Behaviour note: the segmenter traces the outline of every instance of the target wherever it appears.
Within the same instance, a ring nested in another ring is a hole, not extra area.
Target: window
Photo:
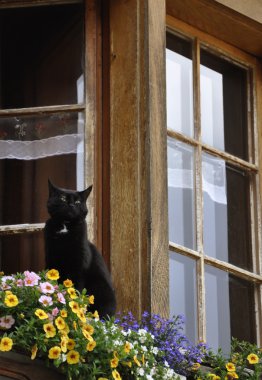
[[[26,6],[19,2],[18,8],[11,1],[0,7],[0,81],[1,85],[0,96],[0,180],[0,268],[8,274],[24,270],[42,270],[44,266],[43,227],[48,216],[46,208],[48,193],[48,177],[59,187],[83,190],[88,184],[94,183],[93,160],[93,124],[95,120],[94,106],[95,99],[92,79],[87,70],[95,74],[95,46],[89,32],[95,21],[95,7],[84,7],[88,2],[79,1],[65,2],[47,2],[37,6],[34,1],[26,2]],[[90,218],[94,214],[91,207]],[[85,25],[86,18],[90,22]],[[86,143],[85,136],[89,137]]]
[[[257,152],[255,101],[255,89],[254,85],[256,70],[251,57],[246,56],[245,60],[239,57],[235,48],[234,55],[222,50],[218,40],[212,45],[195,36],[178,33],[170,29],[167,38],[166,60],[168,173],[170,292],[170,315],[182,314],[186,316],[186,333],[193,341],[204,340],[213,348],[221,347],[225,351],[229,350],[231,336],[244,340],[259,343],[260,333],[261,306],[260,302],[262,281],[260,243],[260,227],[258,180],[259,172]]]

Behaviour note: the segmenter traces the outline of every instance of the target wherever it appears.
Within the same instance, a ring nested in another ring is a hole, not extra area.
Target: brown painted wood
[[[254,55],[258,56],[262,56],[262,24],[247,17],[227,7],[212,0],[167,0],[167,14],[177,18],[211,35],[221,39]]]

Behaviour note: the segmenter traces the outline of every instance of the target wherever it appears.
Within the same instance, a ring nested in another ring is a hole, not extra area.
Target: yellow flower
[[[89,341],[86,347],[87,351],[93,351],[96,346],[96,342],[94,340],[90,342]]]
[[[18,302],[19,302],[17,296],[11,293],[10,295],[10,293],[6,295],[4,302],[8,307],[13,307],[17,306]]]
[[[7,337],[5,337],[1,339],[0,346],[0,351],[10,351],[12,349],[13,343],[12,339]]]
[[[125,353],[129,353],[131,349],[132,346],[131,345],[129,342],[126,342],[124,348]]]
[[[73,312],[77,314],[79,310],[79,307],[78,303],[74,301],[70,301],[69,304],[69,305]]]
[[[59,273],[56,269],[53,269],[49,270],[46,274],[46,278],[50,280],[58,280],[60,276],[59,277]]]
[[[249,364],[257,364],[259,361],[259,357],[255,354],[252,353],[247,356],[247,361],[248,359]]]
[[[37,309],[35,312],[35,315],[39,317],[39,319],[47,319],[48,317],[47,313],[41,309]]]
[[[78,352],[74,350],[70,350],[67,354],[66,359],[68,364],[77,364],[79,361],[80,356]]]
[[[53,324],[51,323],[46,323],[48,324],[44,324],[43,326],[44,332],[45,330],[46,336],[47,338],[51,338],[55,336],[56,334],[56,330]]]
[[[63,309],[60,311],[60,313],[61,317],[66,318],[67,316],[67,310]]]
[[[88,299],[90,304],[94,304],[94,295],[91,295],[91,297],[90,295]]]
[[[82,309],[80,309],[77,314],[77,315],[82,322],[85,323],[86,322],[86,318],[84,313]]]
[[[218,380],[222,379],[218,376],[214,374],[210,373],[209,375],[208,373],[208,377],[212,378],[214,380]]]
[[[138,361],[136,354],[133,359],[134,359],[134,361],[137,366],[141,366],[141,364],[139,360]]]
[[[108,378],[100,377],[99,376],[98,380],[108,380]]]
[[[111,368],[116,368],[118,366],[119,360],[117,357],[113,357],[115,358],[111,359],[110,364]]]
[[[235,368],[236,369],[234,364],[230,362],[226,364],[226,368],[228,372],[235,372]]]
[[[128,366],[130,369],[132,366],[132,362],[130,361],[123,361],[121,362],[124,366]]]
[[[82,332],[85,338],[91,342],[94,340],[89,332],[83,329],[82,328]]]
[[[76,343],[75,342],[73,339],[69,339],[67,343],[67,349],[69,350],[73,350],[75,346]]]
[[[38,348],[36,344],[32,347],[31,352],[31,359],[34,360],[36,356],[38,349]]]
[[[194,363],[192,367],[190,368],[194,371],[197,371],[200,367],[200,363]]]
[[[67,336],[66,337],[65,335],[61,337],[61,340],[60,344],[62,352],[65,353],[67,351],[67,347],[68,341],[69,340]]]
[[[116,380],[121,380],[122,379],[118,371],[117,370],[113,370],[112,373],[113,378]]]
[[[69,294],[71,299],[76,299],[78,297],[75,289],[71,287],[67,289],[68,294]]]
[[[66,325],[66,324],[63,318],[59,316],[59,318],[58,316],[55,320],[55,323],[58,329],[61,330],[65,329]]]
[[[58,359],[61,353],[61,348],[58,346],[53,346],[53,347],[49,349],[48,358],[51,359]]]
[[[93,316],[95,319],[99,319],[99,315],[97,311],[96,310],[93,314]]]
[[[67,279],[63,281],[64,286],[68,288],[73,287],[73,282],[69,279]]]
[[[239,377],[236,372],[232,371],[233,372],[228,372],[225,378],[226,380],[230,380],[239,378]]]
[[[91,336],[94,332],[94,329],[92,325],[86,324],[83,326],[83,330],[87,331]]]

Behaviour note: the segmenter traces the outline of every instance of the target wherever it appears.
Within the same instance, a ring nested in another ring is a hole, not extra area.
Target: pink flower
[[[7,290],[11,288],[11,287],[8,283],[7,285],[7,281],[10,282],[8,281],[12,281],[14,280],[12,276],[3,276],[2,278],[2,282],[1,286],[2,290]]]
[[[34,272],[25,271],[24,274],[25,275],[24,284],[26,286],[33,286],[38,285],[38,283],[40,279],[40,277]]]
[[[43,295],[39,298],[39,302],[45,306],[49,306],[53,304],[53,302],[52,297]]]
[[[24,285],[23,280],[22,279],[18,279],[16,282],[17,287],[23,287]]]
[[[11,328],[12,326],[15,322],[14,318],[10,315],[6,315],[8,316],[1,317],[0,320],[0,328],[7,329]]]
[[[53,309],[52,312],[52,316],[54,316],[54,317],[58,315],[59,311],[59,310],[57,307]]]
[[[54,293],[54,289],[55,290],[53,285],[48,282],[43,282],[45,283],[40,283],[40,288],[41,292],[46,294],[50,294]]]
[[[65,299],[62,293],[60,291],[58,294],[57,292],[57,297],[59,302],[63,304],[67,304],[66,303]]]

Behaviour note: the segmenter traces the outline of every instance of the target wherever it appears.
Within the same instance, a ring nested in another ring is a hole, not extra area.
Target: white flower
[[[159,350],[157,347],[153,347],[152,349],[152,353],[155,355],[157,355]]]
[[[8,316],[1,317],[0,320],[0,327],[4,329],[8,329],[12,327],[12,326],[15,322],[14,318],[10,315],[6,315]]]
[[[137,375],[144,376],[144,369],[142,368],[138,368],[137,373],[139,374]]]
[[[147,347],[145,346],[141,346],[142,351],[147,352]]]
[[[146,380],[154,380],[152,376],[150,375],[146,375]]]

